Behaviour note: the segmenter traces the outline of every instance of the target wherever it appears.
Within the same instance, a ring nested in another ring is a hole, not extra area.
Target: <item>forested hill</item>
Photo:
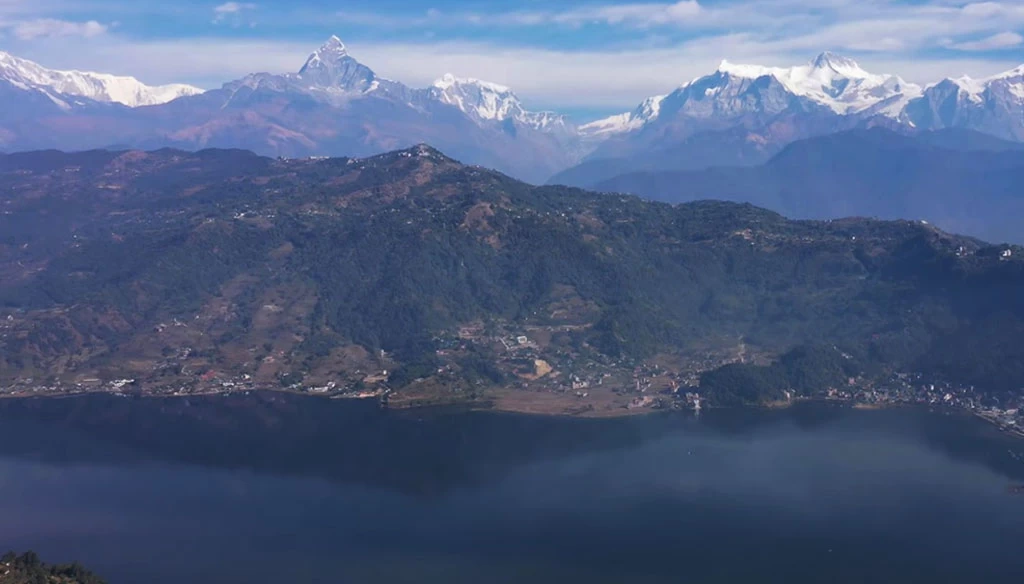
[[[327,392],[421,391],[432,383],[446,391],[477,395],[491,388],[538,387],[554,392],[607,382],[632,387],[663,371],[674,373],[671,384],[733,360],[768,362],[803,347],[810,367],[828,369],[827,382],[859,372],[922,371],[1001,390],[1024,387],[1024,273],[1021,251],[947,234],[919,222],[850,219],[827,222],[797,221],[748,205],[701,201],[677,206],[558,187],[533,187],[485,169],[463,165],[424,145],[367,159],[274,160],[239,151],[34,153],[0,156],[0,388],[15,392],[107,389],[158,392],[268,386]],[[842,368],[831,359],[844,354]]]

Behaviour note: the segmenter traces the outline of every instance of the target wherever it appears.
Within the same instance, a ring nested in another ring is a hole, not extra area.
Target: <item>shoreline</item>
[[[377,400],[381,408],[397,412],[436,409],[459,408],[467,411],[545,417],[587,419],[605,419],[634,417],[682,411],[694,413],[692,409],[664,408],[634,408],[622,407],[599,410],[586,406],[561,410],[530,407],[501,400],[499,396],[487,396],[477,399],[454,398],[446,399],[413,398],[393,404],[383,402],[383,393],[369,393],[350,395],[329,395],[304,392],[281,388],[209,391],[184,394],[128,393],[99,390],[88,390],[64,393],[18,394],[0,394],[0,400],[51,399],[70,399],[101,395],[125,398],[148,399],[186,399],[192,397],[210,397],[261,394],[281,394],[303,398],[364,401]],[[827,397],[799,397],[791,400],[725,407],[705,406],[704,410],[738,409],[785,410],[805,404],[825,404],[863,411],[879,411],[899,408],[926,407],[930,404],[896,403],[862,403]],[[1005,425],[985,412],[959,408],[949,408],[950,412],[969,415],[987,423],[1002,434],[1019,439],[1024,439],[1024,428]]]
[[[983,412],[972,411],[971,414],[980,419],[996,427],[999,431],[1012,437],[1024,439],[1024,428],[1017,426],[1008,426],[993,418]]]

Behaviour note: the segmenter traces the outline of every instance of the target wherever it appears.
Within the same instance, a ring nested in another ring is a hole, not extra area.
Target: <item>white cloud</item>
[[[1024,2],[998,1],[938,0],[911,3],[888,0],[742,0],[701,4],[696,0],[683,0],[671,3],[610,3],[563,10],[525,10],[505,12],[447,12],[431,8],[423,14],[344,11],[336,15],[338,24],[394,29],[415,29],[427,27],[456,32],[467,26],[514,28],[556,26],[575,28],[598,25],[645,31],[660,29],[699,35],[746,34],[777,46],[803,50],[826,47],[866,52],[885,51],[902,51],[949,46],[954,43],[967,43],[980,36],[1003,34],[1005,43],[1005,31],[1024,27]]]
[[[222,23],[230,19],[236,24],[240,23],[238,19],[242,13],[255,10],[257,7],[254,3],[238,2],[231,1],[214,7],[214,23]]]
[[[247,10],[255,9],[255,4],[249,3],[227,2],[214,8],[214,12],[217,14],[232,14]]]
[[[696,0],[685,0],[669,4],[660,3],[618,4],[582,8],[553,14],[549,17],[556,23],[577,25],[589,22],[595,22],[616,25],[622,24],[646,27],[655,26],[687,24],[695,21],[705,12]]]
[[[995,34],[986,38],[975,41],[971,41],[951,44],[951,47],[959,50],[968,51],[985,51],[1000,50],[1018,47],[1024,42],[1024,36],[1014,32],[1005,32]]]
[[[83,22],[77,22],[55,19],[38,19],[15,23],[12,28],[13,34],[20,40],[31,40],[39,38],[70,37],[92,38],[104,35],[109,31],[109,25],[92,20]]]
[[[43,43],[26,45],[16,53],[51,68],[92,70],[134,76],[150,84],[181,82],[211,88],[255,72],[296,72],[319,42],[295,42],[254,39],[250,40],[209,37],[179,39],[137,40],[125,38],[119,35],[109,35],[100,41],[84,42],[69,41],[60,45]]]
[[[445,72],[490,80],[510,86],[533,107],[565,108],[572,107],[632,109],[645,97],[666,93],[685,83],[714,71],[724,57],[736,63],[754,63],[772,66],[790,66],[810,61],[821,49],[797,54],[767,47],[746,35],[738,34],[699,40],[667,47],[581,51],[499,47],[475,43],[349,45],[353,55],[382,74],[415,86],[424,86]],[[1021,63],[1010,60],[961,59],[915,59],[878,53],[861,61],[869,71],[898,74],[908,81],[923,84],[933,83],[947,76],[967,75],[984,77],[1010,69]]]
[[[524,27],[551,25],[577,27],[593,24],[647,28],[662,26],[688,26],[713,19],[715,13],[702,7],[697,0],[682,0],[672,3],[627,3],[595,5],[565,10],[523,10],[507,12],[447,12],[432,8],[421,14],[404,14],[352,11],[343,10],[336,14],[340,22],[386,28],[414,28],[424,26],[452,27],[469,25],[482,26]]]

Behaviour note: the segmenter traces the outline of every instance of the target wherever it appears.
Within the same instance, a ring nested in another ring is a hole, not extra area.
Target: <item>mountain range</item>
[[[255,73],[206,92],[179,88],[180,97],[165,103],[140,107],[169,92],[168,88],[147,88],[146,100],[117,100],[110,96],[120,92],[87,91],[98,83],[65,84],[60,72],[48,72],[27,61],[8,59],[14,65],[0,72],[0,99],[6,106],[0,117],[0,147],[8,151],[51,148],[68,150],[126,146],[146,148],[170,147],[199,149],[212,146],[249,149],[261,154],[291,157],[322,155],[363,156],[426,142],[467,160],[539,182],[581,156],[577,129],[561,115],[526,110],[511,89],[487,82],[445,75],[428,88],[416,89],[379,76],[350,55],[342,40],[332,37],[309,56],[295,74]],[[99,81],[107,77],[89,73],[82,78]],[[39,81],[31,85],[20,81],[28,77]]]
[[[629,172],[597,183],[594,188],[600,191],[630,193],[661,201],[676,203],[706,199],[717,199],[749,203],[768,208],[793,218],[826,219],[850,216],[877,217],[887,219],[909,218],[927,221],[947,230],[965,233],[993,241],[1024,243],[1020,219],[1024,214],[1024,145],[968,130],[951,129],[902,134],[878,127],[813,137],[791,143],[764,164],[739,168],[721,167],[698,170],[648,170]]]
[[[0,155],[0,392],[139,391],[158,394],[277,388],[340,393],[387,393],[395,402],[429,396],[456,399],[553,399],[561,409],[586,406],[575,393],[583,383],[613,413],[627,407],[613,400],[644,399],[639,383],[670,391],[722,363],[781,360],[793,378],[730,386],[708,397],[723,403],[784,399],[784,390],[818,391],[861,375],[874,380],[895,372],[918,373],[999,393],[1024,387],[1024,249],[946,233],[924,222],[871,220],[797,221],[748,204],[703,201],[672,205],[557,186],[531,186],[494,171],[462,164],[426,145],[361,159],[273,159],[238,150],[39,152]]]
[[[115,103],[130,107],[164,104],[180,97],[198,95],[204,91],[200,88],[182,84],[173,84],[158,86],[149,86],[132,77],[79,71],[64,71],[48,69],[30,61],[0,51],[0,82],[28,93],[44,96],[60,109],[69,110],[84,104],[81,98],[102,103]]]
[[[825,52],[806,65],[789,68],[772,68],[723,62],[716,72],[684,84],[667,95],[650,97],[631,112],[581,126],[581,133],[596,133],[606,138],[576,166],[555,175],[550,182],[587,187],[628,172],[667,170],[697,170],[717,166],[743,166],[763,163],[794,141],[848,130],[882,127],[905,134],[946,129],[975,130],[1009,141],[1024,140],[1024,66],[986,79],[947,79],[923,88],[894,76],[868,73],[853,60]]]
[[[633,111],[582,125],[556,113],[530,111],[510,88],[480,80],[444,75],[429,87],[415,88],[381,77],[351,55],[341,40],[334,36],[312,53],[294,74],[255,73],[208,91],[184,85],[149,87],[132,78],[71,71],[54,71],[0,52],[0,146],[1,150],[119,148],[242,148],[273,156],[365,156],[422,143],[430,144],[466,162],[495,168],[522,180],[589,186],[628,172],[663,170],[696,170],[714,166],[760,165],[795,140],[879,125],[904,134],[950,128],[974,130],[1012,141],[1024,141],[1024,66],[987,79],[950,78],[923,88],[894,76],[869,73],[851,59],[825,52],[805,65],[784,69],[723,62],[715,72],[684,84],[664,95],[647,98]]]

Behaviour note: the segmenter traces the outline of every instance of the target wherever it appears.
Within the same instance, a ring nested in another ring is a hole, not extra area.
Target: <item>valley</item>
[[[416,1],[408,0],[151,2],[0,0],[0,555],[0,584],[732,584],[1019,583],[1024,569],[1024,98],[1024,0],[757,2],[752,0]]]

